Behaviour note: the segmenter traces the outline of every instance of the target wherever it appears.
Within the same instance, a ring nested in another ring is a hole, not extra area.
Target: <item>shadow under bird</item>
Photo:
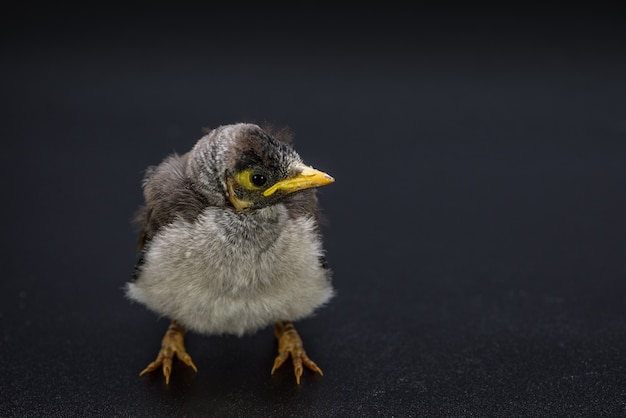
[[[278,344],[278,353],[271,370],[271,374],[291,356],[298,385],[305,367],[322,374],[321,370],[307,355],[293,322],[309,316],[333,297],[330,274],[324,256],[315,188],[335,182],[332,177],[305,164],[290,144],[285,130],[274,131],[253,124],[239,123],[213,129],[200,139],[190,151],[182,155],[172,154],[155,167],[149,167],[143,181],[145,204],[138,212],[137,219],[141,227],[137,263],[132,281],[126,284],[126,296],[171,321],[157,356],[140,374],[161,369],[168,384],[174,357],[198,371],[184,345],[184,334],[188,330],[204,334],[229,334],[242,335],[273,325]]]

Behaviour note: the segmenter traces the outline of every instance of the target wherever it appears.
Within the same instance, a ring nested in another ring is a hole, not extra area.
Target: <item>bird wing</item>
[[[137,245],[138,253],[133,275],[136,280],[144,261],[144,257],[147,245],[160,228],[171,223],[176,219],[182,219],[192,223],[208,204],[207,200],[193,188],[193,184],[185,174],[188,154],[172,154],[157,166],[148,167],[143,180],[143,187],[145,203],[136,213],[134,221],[139,227],[140,231]]]
[[[169,224],[179,217],[192,223],[197,217],[208,205],[207,200],[193,188],[193,184],[186,175],[187,154],[180,155],[172,154],[156,167],[150,167],[144,176],[143,185],[145,204],[137,213],[135,220],[141,227],[141,231],[138,245],[140,250],[148,243],[161,227]]]
[[[319,206],[318,202],[316,189],[305,189],[291,194],[285,201],[290,217],[295,218],[306,216],[310,217],[315,220],[315,228],[321,239],[321,225],[325,223],[326,219],[323,215]],[[330,268],[326,259],[323,255],[319,257],[319,264],[326,270],[330,272]]]
[[[291,218],[296,218],[304,216],[312,217],[316,222],[316,227],[319,228],[319,225],[325,221],[321,214],[320,208],[318,204],[317,192],[314,188],[303,190],[291,194],[286,198],[284,202],[288,209]]]

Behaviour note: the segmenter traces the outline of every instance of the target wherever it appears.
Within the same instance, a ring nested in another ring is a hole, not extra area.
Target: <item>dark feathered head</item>
[[[273,205],[292,193],[301,190],[333,183],[334,179],[329,175],[304,164],[300,157],[290,145],[277,139],[268,132],[253,124],[240,123],[222,126],[211,131],[196,144],[190,153],[189,158],[188,174],[194,181],[199,190],[209,195],[210,201],[216,201],[219,194],[225,204],[229,203],[238,210],[251,210]]]

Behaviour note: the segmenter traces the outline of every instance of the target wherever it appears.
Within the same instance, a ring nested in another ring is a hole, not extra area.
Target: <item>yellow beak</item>
[[[291,193],[299,190],[322,186],[327,185],[335,181],[333,177],[323,172],[307,166],[302,166],[302,170],[298,175],[278,182],[273,185],[264,191],[263,194],[266,197],[270,196],[279,190],[283,191],[286,193]]]

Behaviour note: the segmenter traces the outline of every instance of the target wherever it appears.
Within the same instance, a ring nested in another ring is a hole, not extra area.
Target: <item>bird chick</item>
[[[309,316],[333,297],[333,289],[324,256],[315,188],[335,182],[332,177],[305,164],[293,148],[271,133],[253,124],[240,123],[218,127],[200,139],[190,151],[182,155],[172,154],[157,166],[148,168],[143,181],[145,204],[138,213],[137,219],[141,226],[137,263],[132,281],[126,284],[126,296],[171,321],[156,359],[143,370],[139,375],[161,369],[168,384],[174,356],[198,371],[184,345],[185,330],[206,334],[247,334],[273,324],[278,344],[278,352],[271,374],[291,356],[298,385],[305,366],[321,374],[321,370],[307,355],[293,322]]]

